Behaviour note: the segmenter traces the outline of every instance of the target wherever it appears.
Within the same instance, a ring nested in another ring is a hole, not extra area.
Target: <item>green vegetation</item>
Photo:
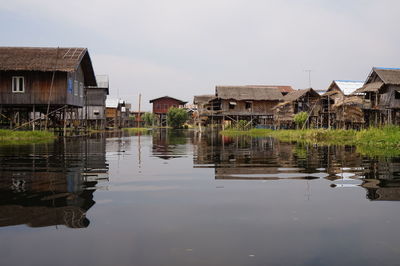
[[[293,118],[294,121],[297,126],[297,128],[303,128],[303,126],[307,120],[308,118],[308,113],[306,112],[302,112],[295,114]]]
[[[145,125],[149,127],[149,126],[153,126],[156,118],[154,114],[149,112],[147,112],[142,115],[142,119],[145,123]]]
[[[251,128],[251,123],[245,120],[240,120],[235,123],[232,124],[225,127],[225,129],[230,130],[239,131],[243,131],[250,130]]]
[[[0,129],[0,144],[25,144],[41,142],[46,142],[55,138],[54,134],[52,132],[44,131],[16,131],[10,130]]]
[[[182,128],[184,123],[188,120],[188,114],[184,109],[176,108],[172,107],[174,108],[170,108],[167,113],[167,119],[168,125],[172,127],[173,128]]]
[[[130,133],[146,133],[152,129],[146,128],[123,128],[123,131]]]
[[[231,130],[222,131],[221,134],[228,136],[246,135],[256,137],[273,137],[282,141],[326,145],[349,145],[356,146],[358,151],[361,153],[369,155],[385,155],[389,156],[400,155],[400,126],[387,126],[382,128],[371,128],[359,131],[353,130],[346,130],[338,129],[334,130],[320,129],[292,130],[280,130],[258,129],[252,129],[247,131]]]

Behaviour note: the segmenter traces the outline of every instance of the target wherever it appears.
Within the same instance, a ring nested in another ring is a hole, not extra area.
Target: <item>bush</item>
[[[154,124],[155,120],[155,115],[153,113],[147,112],[142,115],[142,119],[145,123],[146,126],[152,126]]]
[[[240,120],[238,121],[236,126],[238,130],[245,130],[250,128],[249,124],[251,124],[248,121],[244,120]]]
[[[308,118],[308,113],[306,112],[299,112],[301,113],[297,113],[294,117],[294,122],[296,123],[297,127],[301,129],[307,120]]]
[[[168,125],[174,128],[181,128],[183,125],[188,119],[188,114],[184,109],[176,108],[172,107],[174,108],[170,108],[167,113],[167,119]]]

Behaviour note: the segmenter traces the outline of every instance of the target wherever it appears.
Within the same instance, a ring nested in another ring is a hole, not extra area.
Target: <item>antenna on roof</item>
[[[308,72],[309,84],[309,88],[311,88],[311,74],[312,70],[304,70],[304,72]]]

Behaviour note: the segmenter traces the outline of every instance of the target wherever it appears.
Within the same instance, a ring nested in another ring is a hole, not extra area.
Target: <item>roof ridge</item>
[[[364,81],[356,80],[334,80],[332,81],[339,82],[360,82],[364,83]]]
[[[386,67],[373,67],[373,69],[384,70],[400,70],[400,68],[396,68]]]

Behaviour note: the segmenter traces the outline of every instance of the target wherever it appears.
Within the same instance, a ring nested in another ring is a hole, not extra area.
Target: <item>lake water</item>
[[[400,158],[371,158],[359,154],[354,147],[323,147],[284,143],[269,138],[223,137],[217,134],[183,131],[159,130],[149,135],[125,136],[118,134],[82,139],[59,140],[54,143],[22,146],[0,146],[0,265],[219,265],[400,265]]]

